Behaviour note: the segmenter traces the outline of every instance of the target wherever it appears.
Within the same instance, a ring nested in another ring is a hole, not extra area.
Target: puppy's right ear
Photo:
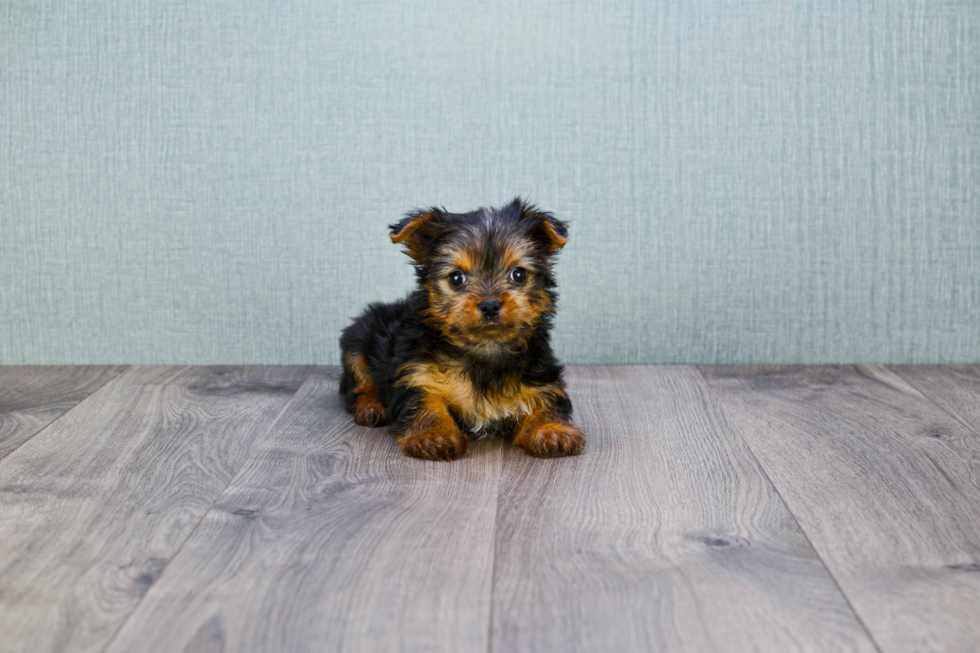
[[[421,261],[427,257],[433,243],[437,237],[441,235],[444,222],[444,214],[441,209],[431,208],[410,212],[399,222],[390,226],[390,237],[393,243],[398,244],[404,243],[406,253],[416,260]]]

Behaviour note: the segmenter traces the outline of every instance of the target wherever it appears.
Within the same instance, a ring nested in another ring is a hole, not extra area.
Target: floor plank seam
[[[896,366],[887,366],[885,367],[894,373],[918,391],[931,404],[944,414],[948,415],[955,421],[962,425],[969,431],[980,437],[980,426],[975,426],[970,424],[965,421],[957,414],[945,408],[933,399],[930,392],[925,391],[910,378],[900,373]]]
[[[838,590],[847,605],[875,648],[880,653],[885,653],[880,645],[840,584],[837,578],[820,552],[815,546],[790,505],[763,465],[748,441],[741,433],[729,415],[722,401],[718,399],[713,388],[704,374],[700,366],[694,366],[706,387],[710,398],[721,412],[729,426],[745,446],[747,451],[790,515],[808,544],[815,554]]]
[[[132,366],[125,366],[118,374],[110,377],[73,406],[31,435],[26,439],[15,447],[0,457],[0,465],[8,457],[40,434],[46,431],[68,415],[82,404],[90,400],[92,396],[98,392],[110,383],[124,375]]]
[[[157,585],[175,560],[214,507],[240,475],[259,447],[273,430],[283,416],[312,376],[316,366],[310,366],[303,380],[266,430],[255,442],[251,451],[240,467],[221,491],[202,514],[200,518],[165,564],[153,584]],[[109,651],[114,642],[138,609],[140,605],[153,589],[151,585],[132,607],[129,614],[125,617],[102,649],[103,653]]]
[[[496,583],[498,546],[497,544],[498,540],[497,536],[499,527],[501,498],[503,474],[503,467],[504,451],[502,446],[499,450],[497,473],[498,477],[497,489],[494,513],[493,534],[493,550],[491,562],[491,584],[489,596],[489,611],[487,645],[487,653],[493,653],[493,635],[494,627],[493,623],[494,615]]]

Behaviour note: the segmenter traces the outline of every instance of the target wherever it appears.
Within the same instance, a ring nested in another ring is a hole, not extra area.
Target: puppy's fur
[[[578,454],[584,445],[584,434],[570,422],[572,408],[562,377],[563,369],[550,349],[549,336],[556,299],[552,259],[568,240],[567,224],[517,198],[505,207],[455,214],[436,208],[414,211],[389,229],[392,242],[403,245],[414,263],[419,285],[405,300],[390,304],[374,303],[343,332],[340,342],[344,369],[340,389],[357,424],[368,426],[391,424],[406,454],[431,460],[448,460],[464,455],[469,437],[505,434],[532,456],[547,457]]]

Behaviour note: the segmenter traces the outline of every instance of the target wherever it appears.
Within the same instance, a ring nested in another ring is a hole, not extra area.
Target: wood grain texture
[[[449,464],[407,458],[387,431],[357,427],[343,409],[337,391],[338,368],[329,368],[313,374],[293,402],[122,629],[108,651],[414,651],[481,652],[487,649],[495,516],[501,455],[499,442],[474,443],[465,458]]]
[[[885,652],[980,651],[980,438],[884,366],[864,367],[776,367],[702,368],[737,431],[745,438],[867,627]]]
[[[497,535],[492,639],[494,651],[874,651],[874,646],[791,516],[749,452],[713,403],[703,378],[691,367],[570,368],[570,393],[576,403],[576,421],[589,436],[587,452],[575,459],[537,460],[509,447],[504,455]]]
[[[897,366],[889,368],[907,381],[940,407],[952,415],[980,436],[980,365],[924,365],[922,366]]]
[[[310,371],[302,368],[137,368],[123,373],[0,462],[0,651],[101,651],[244,462],[257,439],[267,431]]]
[[[0,366],[0,461],[31,437],[120,373],[126,368],[120,366]]]

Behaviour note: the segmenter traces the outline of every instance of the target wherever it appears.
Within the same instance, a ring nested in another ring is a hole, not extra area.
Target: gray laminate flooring
[[[898,367],[573,367],[566,371],[577,422],[590,438],[586,452],[575,458],[539,461],[500,441],[475,442],[464,459],[448,464],[406,458],[386,430],[357,427],[341,408],[335,367],[0,367],[0,651],[556,651],[980,651],[980,366]]]

